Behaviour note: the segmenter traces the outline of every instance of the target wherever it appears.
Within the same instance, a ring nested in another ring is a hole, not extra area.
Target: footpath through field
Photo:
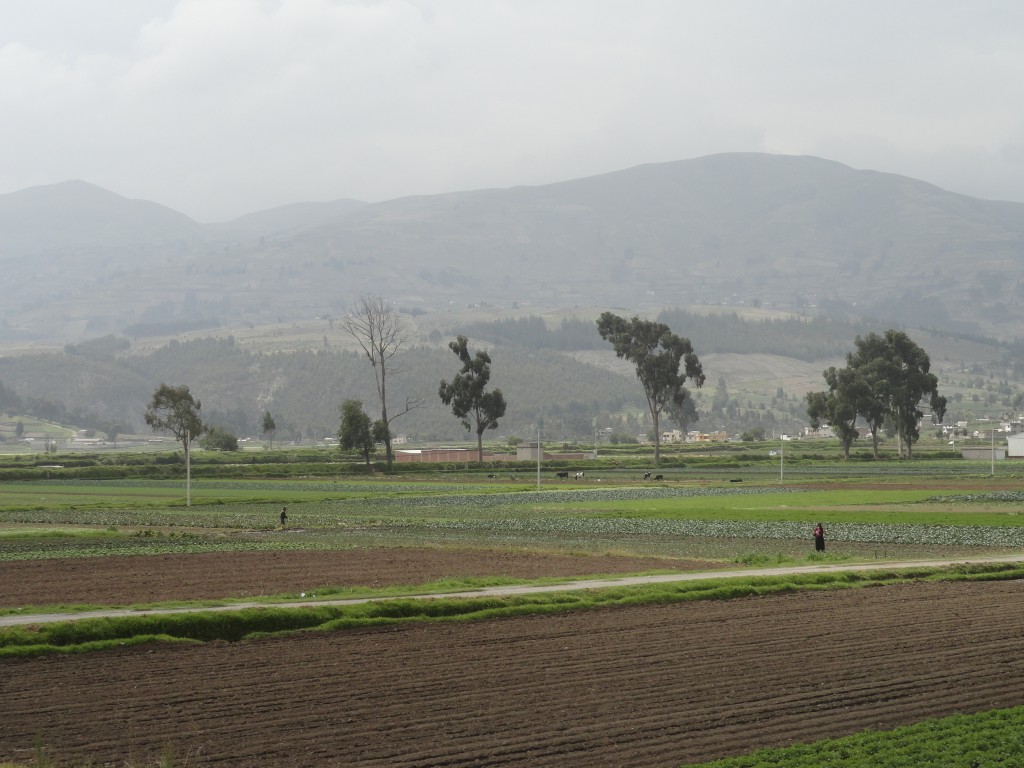
[[[1024,553],[1014,555],[960,559],[795,566],[724,571],[719,570],[656,575],[574,580],[545,585],[510,585],[455,592],[340,599],[293,600],[277,602],[258,601],[238,602],[222,605],[169,608],[137,609],[105,609],[89,611],[40,614],[13,614],[0,617],[0,627],[74,621],[83,619],[208,612],[235,611],[257,608],[287,608],[361,604],[394,600],[488,597],[599,589],[625,586],[714,579],[807,574],[826,572],[846,572],[948,567],[957,565],[1011,562],[1024,562]]]

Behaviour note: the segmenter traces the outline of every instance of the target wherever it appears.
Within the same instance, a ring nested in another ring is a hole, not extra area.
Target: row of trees
[[[853,441],[858,437],[857,421],[863,420],[870,429],[877,458],[879,429],[888,422],[898,436],[900,455],[911,456],[912,446],[919,436],[920,404],[927,395],[934,420],[942,421],[947,400],[937,393],[937,377],[929,371],[929,356],[903,332],[891,330],[858,338],[844,368],[829,367],[823,374],[829,390],[807,394],[807,410],[813,427],[829,424],[839,439],[847,458]],[[612,345],[617,356],[632,363],[643,390],[653,427],[656,467],[660,461],[660,420],[664,413],[683,425],[697,420],[687,383],[700,388],[706,379],[690,340],[675,334],[666,324],[633,317],[629,320],[607,311],[597,321],[598,335]],[[343,326],[359,344],[374,372],[381,416],[374,421],[364,412],[362,401],[349,398],[341,405],[340,447],[362,454],[368,463],[378,444],[384,443],[388,471],[393,467],[391,424],[397,418],[423,404],[421,400],[407,398],[402,408],[389,410],[387,383],[403,369],[395,363],[399,352],[412,336],[397,312],[380,297],[363,296],[356,310],[343,321]],[[467,430],[476,433],[479,462],[483,460],[482,437],[487,430],[496,429],[508,406],[500,389],[489,389],[491,358],[485,350],[470,354],[467,336],[460,335],[448,346],[462,365],[453,378],[439,383],[438,396]],[[144,417],[150,427],[171,432],[184,449],[187,462],[191,441],[206,432],[216,436],[199,418],[200,405],[185,386],[160,385]],[[277,425],[268,410],[263,418],[263,431],[272,437]]]
[[[851,445],[859,435],[857,424],[860,419],[867,425],[872,437],[874,456],[878,457],[878,431],[889,420],[899,441],[899,456],[911,457],[913,444],[919,437],[919,423],[924,414],[920,407],[926,396],[935,422],[940,424],[945,413],[947,399],[938,393],[936,374],[930,373],[930,361],[927,353],[902,332],[890,329],[881,335],[873,333],[855,339],[855,349],[846,356],[846,366],[842,368],[830,367],[823,374],[829,390],[807,393],[808,414],[812,427],[817,428],[823,424],[829,424],[843,447],[844,457],[848,458]]]
[[[675,335],[667,325],[634,317],[629,320],[605,311],[596,323],[601,338],[611,343],[617,355],[633,363],[644,392],[654,428],[655,466],[660,462],[660,416],[666,411],[683,424],[696,419],[696,413],[685,382],[701,387],[705,379],[700,362],[689,340]],[[373,422],[363,411],[361,401],[349,400],[343,404],[339,440],[342,448],[361,452],[368,463],[375,444],[385,442],[389,471],[392,462],[385,382],[398,369],[390,362],[407,338],[397,314],[381,300],[364,298],[360,302],[358,311],[346,319],[346,328],[359,342],[375,370],[382,411],[381,418]],[[485,350],[470,354],[467,336],[460,335],[448,346],[461,362],[461,368],[451,380],[442,380],[438,392],[440,399],[460,421],[466,430],[476,432],[478,461],[483,462],[482,436],[488,429],[496,429],[508,406],[500,389],[489,390],[491,358]]]
[[[601,338],[611,343],[617,355],[632,362],[644,391],[654,429],[656,466],[660,460],[660,415],[667,410],[679,421],[696,418],[685,384],[688,380],[699,388],[704,382],[703,368],[688,339],[676,336],[667,325],[633,317],[630,321],[606,311],[599,319],[596,327]],[[389,413],[387,391],[388,380],[402,370],[395,362],[400,349],[411,339],[409,330],[396,311],[381,298],[365,296],[359,300],[356,310],[345,319],[342,326],[358,342],[374,372],[381,414],[375,421],[364,412],[361,400],[348,399],[341,405],[341,423],[338,434],[342,449],[360,452],[368,463],[377,443],[384,443],[388,470],[392,468],[391,422],[422,403],[408,398],[403,408]],[[486,431],[496,429],[508,406],[500,389],[489,389],[491,358],[485,350],[470,354],[467,336],[460,335],[448,346],[462,364],[452,380],[442,380],[437,394],[468,431],[475,431],[479,462],[483,460],[482,436]],[[200,404],[183,384],[176,387],[161,384],[145,414],[146,423],[153,429],[171,432],[182,445],[187,463],[191,441],[210,430],[199,417]],[[272,435],[276,426],[269,412],[264,413],[263,431]]]
[[[144,415],[145,422],[152,430],[170,432],[183,449],[187,464],[189,459],[191,443],[202,437],[203,446],[210,449],[231,451],[238,450],[238,438],[226,429],[205,423],[201,415],[201,402],[193,396],[187,384],[174,386],[161,383],[154,393]],[[276,424],[270,412],[266,411],[263,418],[263,432],[269,435],[272,446]]]

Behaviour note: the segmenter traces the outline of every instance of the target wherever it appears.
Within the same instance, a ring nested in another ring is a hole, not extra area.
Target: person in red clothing
[[[813,533],[815,544],[815,550],[818,552],[825,552],[825,537],[823,525],[819,522],[815,527]]]

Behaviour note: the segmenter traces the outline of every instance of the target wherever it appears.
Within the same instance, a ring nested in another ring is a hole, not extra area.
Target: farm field
[[[170,749],[180,765],[582,765],[673,766],[946,716],[1024,704],[1024,663],[1018,661],[1024,581],[910,582],[869,589],[815,590],[715,601],[615,607],[487,620],[413,623],[185,645],[155,643],[93,652],[0,660],[0,758],[31,762],[36,736],[63,768],[106,765],[151,766]],[[324,589],[365,594],[412,593],[440,583],[453,586],[649,572],[710,571],[733,567],[964,558],[1024,551],[1024,479],[1013,477],[876,477],[796,481],[790,486],[672,481],[653,487],[628,484],[548,483],[540,493],[527,488],[409,478],[365,481],[198,481],[201,503],[189,508],[167,496],[168,482],[5,483],[0,503],[0,612],[45,606],[114,606],[284,596]],[[828,553],[812,553],[810,526],[821,518],[827,523]],[[282,504],[288,505],[288,528],[276,525]]]
[[[70,604],[92,604],[116,606],[174,601],[195,601],[317,592],[322,586],[378,588],[419,585],[455,576],[463,578],[502,577],[512,579],[570,578],[600,574],[664,571],[707,570],[716,566],[708,562],[606,555],[582,556],[473,550],[392,549],[353,549],[341,551],[225,552],[0,561],[0,608]]]
[[[1019,582],[915,583],[872,589],[796,593],[723,602],[702,602],[454,624],[420,624],[344,633],[320,633],[198,646],[152,646],[93,654],[4,661],[0,687],[6,715],[0,722],[0,756],[28,760],[35,734],[61,759],[94,765],[153,762],[169,749],[186,765],[512,766],[673,766],[778,746],[1024,703],[1024,667],[1020,655],[1024,590]]]

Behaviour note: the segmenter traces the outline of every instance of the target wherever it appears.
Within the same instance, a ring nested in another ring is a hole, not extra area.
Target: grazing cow
[[[493,479],[497,476],[494,474],[488,474],[486,478]]]
[[[661,474],[659,474],[655,476],[654,479],[658,481],[663,480],[663,475]]]
[[[645,480],[649,480],[651,476],[651,472],[645,472],[643,476],[644,481]]]
[[[585,475],[586,474],[582,471],[574,473],[574,479],[577,480],[584,479]]]
[[[566,471],[561,471],[557,473],[557,477],[564,480],[568,478],[568,474],[570,474]]]

